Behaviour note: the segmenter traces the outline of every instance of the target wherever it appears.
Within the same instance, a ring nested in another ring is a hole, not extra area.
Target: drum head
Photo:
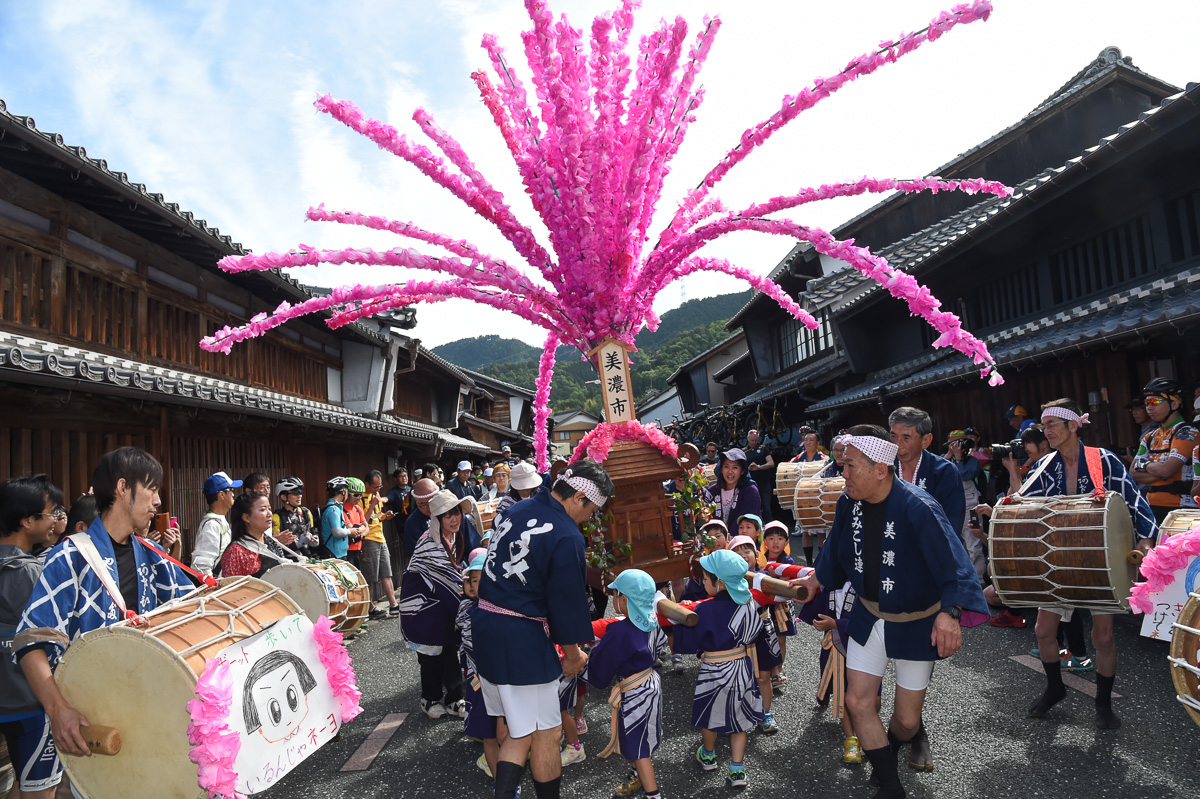
[[[1200,628],[1200,592],[1193,592],[1178,617],[1177,621],[1173,626],[1170,656],[1175,659],[1171,666],[1172,678],[1178,697],[1195,723],[1200,726],[1200,677],[1194,669],[1200,668],[1200,635],[1192,631]],[[1181,663],[1191,667],[1186,669]]]
[[[322,564],[307,565],[295,563],[285,563],[274,567],[263,574],[262,580],[281,589],[300,606],[306,616],[314,623],[323,615],[329,615],[331,605],[345,601],[344,590],[340,591],[336,576],[328,573]]]
[[[1114,492],[1109,492],[1106,498],[1106,541],[1110,574],[1110,584],[1114,590],[1114,595],[1124,609],[1128,610],[1133,581],[1137,575],[1137,567],[1128,563],[1127,556],[1135,543],[1132,518],[1127,505],[1122,496]]]

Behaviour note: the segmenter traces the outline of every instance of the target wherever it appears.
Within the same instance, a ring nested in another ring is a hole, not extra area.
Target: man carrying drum
[[[897,772],[897,752],[903,743],[912,740],[920,728],[923,703],[935,660],[950,656],[962,646],[960,619],[964,610],[987,615],[987,607],[976,575],[957,532],[936,500],[922,488],[898,478],[894,465],[898,449],[888,432],[873,424],[851,427],[844,458],[845,494],[839,498],[830,537],[816,564],[816,572],[798,581],[814,597],[822,586],[840,586],[849,580],[858,597],[848,625],[851,641],[847,650],[847,707],[865,755],[874,767],[872,781],[881,786],[876,799],[906,796]],[[895,663],[896,693],[892,716],[886,732],[878,713],[877,697],[889,659]]]
[[[30,685],[51,721],[53,739],[60,751],[76,755],[91,754],[79,729],[89,721],[65,701],[54,680],[51,668],[59,662],[66,648],[83,634],[150,611],[193,590],[185,573],[155,549],[146,545],[133,533],[149,528],[160,505],[159,490],[163,477],[162,467],[152,455],[134,447],[125,447],[106,453],[95,470],[92,482],[98,515],[87,532],[66,538],[46,554],[46,563],[18,626],[13,648]]]
[[[1150,506],[1116,454],[1104,449],[1085,448],[1079,438],[1079,429],[1088,423],[1088,417],[1072,399],[1057,399],[1043,406],[1041,420],[1045,435],[1054,452],[1038,460],[1018,494],[1021,498],[1087,494],[1099,489],[1119,493],[1129,507],[1139,548],[1143,553],[1151,549],[1157,533],[1157,526]],[[1060,620],[1070,620],[1073,608],[1039,608],[1036,629],[1040,656],[1048,682],[1042,696],[1028,707],[1029,716],[1041,718],[1066,695],[1061,673],[1057,635]],[[1113,614],[1121,611],[1093,608],[1093,641],[1095,648],[1097,726],[1101,729],[1116,729],[1121,721],[1112,711],[1111,698],[1116,667],[1116,650],[1113,635]],[[981,511],[990,514],[990,507],[980,506]]]

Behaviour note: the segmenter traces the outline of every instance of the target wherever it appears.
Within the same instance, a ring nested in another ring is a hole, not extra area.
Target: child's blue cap
[[[752,597],[745,577],[748,570],[746,560],[739,555],[729,550],[717,550],[703,557],[699,561],[702,567],[724,582],[732,599],[739,604],[748,604]]]
[[[738,521],[739,525],[744,520],[748,520],[754,523],[756,527],[760,532],[763,528],[763,522],[760,516],[753,514],[744,514],[738,517]]]
[[[648,573],[637,569],[625,569],[607,587],[622,594],[627,599],[627,617],[640,631],[651,632],[658,624],[654,611],[655,582]]]
[[[483,551],[475,555],[470,561],[467,567],[466,571],[482,571],[487,557],[487,552]]]

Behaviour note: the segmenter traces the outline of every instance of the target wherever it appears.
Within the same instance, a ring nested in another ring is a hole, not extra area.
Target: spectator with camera
[[[973,509],[981,501],[976,479],[981,469],[979,461],[972,455],[974,447],[965,430],[953,430],[946,441],[947,452],[946,459],[956,467],[963,486],[966,509]],[[976,573],[982,583],[986,570],[987,562],[982,539],[969,533],[969,510],[967,510],[961,522],[960,535]],[[951,524],[960,525],[959,520],[953,519]]]

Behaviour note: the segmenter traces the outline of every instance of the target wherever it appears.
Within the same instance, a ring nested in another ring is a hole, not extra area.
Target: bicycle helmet
[[[359,478],[353,477],[349,477],[347,480],[347,487],[351,494],[364,494],[366,490],[365,485]]]
[[[328,492],[331,494],[336,494],[349,488],[349,482],[346,477],[336,476],[327,481],[326,487]]]
[[[282,479],[274,486],[274,495],[279,496],[286,493],[292,493],[304,490],[304,483],[299,477],[290,476]]]
[[[1182,402],[1184,390],[1182,384],[1172,378],[1161,377],[1152,379],[1142,390],[1143,395],[1156,395],[1163,396],[1176,401]]]

